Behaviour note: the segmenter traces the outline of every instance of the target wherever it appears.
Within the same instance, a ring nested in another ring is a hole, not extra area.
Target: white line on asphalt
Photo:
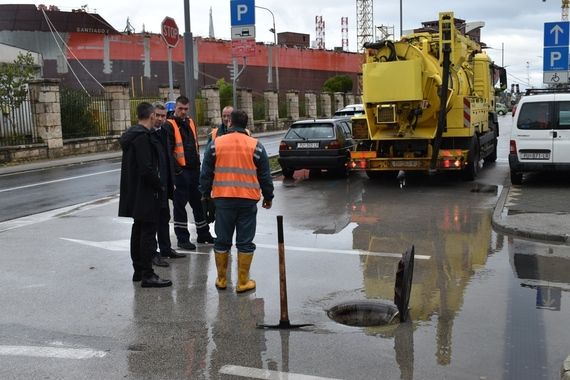
[[[60,348],[54,347],[29,346],[0,346],[0,356],[16,356],[39,357],[47,358],[70,359],[79,359],[102,358],[108,354],[104,351],[99,351],[91,349]]]
[[[0,222],[0,232],[2,232],[30,225],[46,221],[51,219],[59,215],[71,212],[72,211],[85,211],[105,205],[118,202],[118,197],[106,197],[96,200],[82,203],[57,209],[45,212],[10,220],[4,222]]]
[[[310,248],[290,246],[285,246],[286,250],[297,251],[309,252],[324,253],[333,253],[353,255],[364,255],[371,256],[386,257],[401,258],[403,254],[399,253],[376,252],[360,250],[342,250],[323,248]],[[272,249],[278,249],[278,246],[274,245],[262,244],[255,243],[257,247]],[[429,260],[432,256],[424,255],[414,255],[415,259],[424,260]]]
[[[18,190],[28,188],[40,186],[50,184],[67,181],[77,179],[109,173],[114,172],[120,171],[120,169],[113,169],[111,170],[81,175],[71,177],[63,178],[55,180],[36,183],[10,188],[0,190],[0,193],[5,192]]]
[[[249,378],[271,380],[335,380],[335,378],[322,377],[316,376],[285,372],[261,369],[256,368],[232,365],[224,365],[219,372],[221,374],[244,377]]]

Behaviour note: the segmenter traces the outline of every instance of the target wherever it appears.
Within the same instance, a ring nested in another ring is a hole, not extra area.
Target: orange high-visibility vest
[[[183,167],[186,165],[186,160],[185,162],[183,143],[182,138],[177,122],[173,119],[167,119],[168,123],[169,121],[173,127],[174,133],[174,148],[173,150],[174,156],[180,166]],[[188,119],[191,132],[193,133],[195,141],[197,154],[199,154],[199,150],[198,139],[197,135],[196,128],[192,119]]]
[[[240,198],[258,200],[262,197],[259,182],[257,176],[257,169],[254,162],[254,155],[256,154],[257,140],[245,134],[237,132],[234,132],[218,137],[215,142],[215,154],[216,160],[211,194],[212,198]]]

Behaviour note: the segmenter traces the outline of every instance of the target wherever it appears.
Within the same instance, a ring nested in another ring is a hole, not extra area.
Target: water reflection
[[[555,311],[560,311],[562,300],[562,291],[570,291],[570,278],[568,274],[570,271],[570,247],[565,245],[554,245],[528,241],[509,237],[508,242],[509,259],[514,273],[519,280],[521,286],[536,290],[535,307],[538,309],[545,309]]]
[[[441,365],[449,365],[451,361],[453,328],[454,319],[462,307],[466,288],[476,270],[484,267],[489,253],[493,251],[491,244],[491,211],[484,208],[474,208],[461,199],[434,202],[429,195],[417,190],[417,194],[397,194],[385,194],[391,190],[383,188],[383,196],[378,196],[378,192],[369,191],[362,193],[362,200],[353,204],[351,221],[357,224],[353,231],[353,248],[365,251],[376,252],[403,253],[411,244],[415,245],[416,254],[431,256],[429,260],[416,260],[410,304],[411,321],[436,321],[436,361]],[[367,298],[394,299],[394,280],[398,259],[378,256],[361,255],[364,289]],[[366,328],[367,333],[398,336],[396,332],[388,333],[376,328]],[[413,357],[413,348],[409,347],[408,359]],[[408,371],[400,365],[403,379]],[[409,204],[402,210],[401,202]],[[414,202],[419,206],[414,208]]]

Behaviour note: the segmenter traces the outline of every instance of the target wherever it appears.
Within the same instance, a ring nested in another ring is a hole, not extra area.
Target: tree
[[[9,114],[12,109],[20,106],[26,99],[28,91],[27,84],[34,76],[35,68],[34,60],[32,54],[29,52],[25,54],[19,53],[16,59],[13,63],[0,63],[0,108],[5,116]]]
[[[328,92],[338,92],[347,93],[352,91],[353,83],[352,79],[347,75],[337,75],[326,80],[323,86],[323,91]]]
[[[233,86],[230,84],[226,82],[224,78],[220,78],[216,83],[216,85],[219,89],[220,103],[222,110],[225,106],[232,105],[233,101]]]

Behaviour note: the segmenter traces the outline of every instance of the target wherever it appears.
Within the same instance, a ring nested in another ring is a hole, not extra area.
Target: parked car
[[[505,104],[501,103],[496,103],[495,107],[496,111],[499,115],[504,115],[509,112],[509,110]]]
[[[523,182],[523,173],[537,171],[570,171],[570,93],[555,93],[543,88],[538,94],[532,93],[522,98],[517,107],[511,131],[509,162],[511,182],[518,185]]]
[[[350,105],[346,105],[344,108],[337,110],[334,114],[334,118],[343,117],[351,117],[355,115],[359,115],[364,114],[364,109],[363,104],[348,104]]]
[[[347,163],[350,155],[350,151],[355,145],[351,132],[350,119],[318,119],[298,121],[292,124],[280,144],[278,160],[285,178],[292,178],[295,170],[302,169],[308,169],[314,172],[319,172],[324,169],[344,176],[348,175]]]

